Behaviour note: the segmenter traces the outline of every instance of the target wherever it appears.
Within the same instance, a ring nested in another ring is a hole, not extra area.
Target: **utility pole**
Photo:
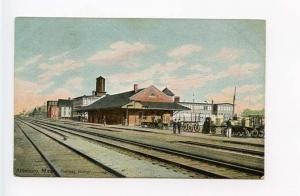
[[[234,90],[233,101],[233,112],[232,116],[234,117],[235,111],[235,106],[236,92],[236,86]]]
[[[194,115],[195,111],[194,112],[195,108],[194,107],[195,104],[194,104],[195,103],[195,99],[194,99],[194,92],[193,92],[193,105],[192,108],[193,110],[192,110],[192,117],[193,117],[193,115]],[[193,119],[191,119],[193,121]],[[194,120],[195,120],[195,119]]]

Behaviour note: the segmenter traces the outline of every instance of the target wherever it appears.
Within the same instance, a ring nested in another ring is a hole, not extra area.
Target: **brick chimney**
[[[96,91],[95,95],[97,96],[101,96],[106,94],[105,89],[105,77],[104,79],[101,75],[100,77],[96,78]]]
[[[138,84],[134,84],[134,92],[136,93],[138,90]]]
[[[174,98],[174,102],[180,102],[180,97],[179,96],[175,96]]]

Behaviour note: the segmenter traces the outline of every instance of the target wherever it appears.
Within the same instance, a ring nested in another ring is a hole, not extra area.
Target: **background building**
[[[205,102],[200,102],[202,103],[196,102],[178,102],[178,104],[179,104],[186,107],[190,109],[190,110],[183,111],[179,111],[175,113],[174,114],[173,119],[179,120],[185,122],[199,122],[201,126],[204,122],[206,117],[211,117],[214,115],[221,117],[226,121],[233,118],[233,104],[229,103],[217,103],[217,104]]]
[[[58,102],[53,100],[49,100],[48,102],[47,100],[47,117],[50,118],[58,118],[59,114]]]
[[[82,107],[87,106],[93,103],[101,98],[101,97],[93,95],[88,95],[90,96],[84,95],[83,96],[77,97],[73,99],[73,104],[72,117],[74,120],[85,121],[88,119],[88,113],[80,110]]]
[[[234,109],[233,104],[229,103],[219,103],[217,104],[213,104],[213,114],[218,115],[223,116],[225,121],[230,120],[228,119],[233,119],[233,115]]]
[[[106,95],[105,88],[105,77],[104,79],[101,75],[100,77],[96,78],[96,91],[94,91],[93,90],[92,95],[84,95],[73,99],[72,112],[72,118],[75,120],[83,121],[87,121],[88,117],[88,112],[82,111],[80,109],[93,103]]]
[[[200,124],[203,124],[205,120],[206,117],[211,117],[212,113],[212,104],[205,102],[200,103],[190,102],[178,102],[178,104],[179,104],[186,107],[190,109],[191,110],[181,111],[175,113],[173,118],[185,122],[200,122]]]
[[[72,101],[69,97],[69,99],[58,99],[59,116],[59,118],[71,118],[72,116]]]

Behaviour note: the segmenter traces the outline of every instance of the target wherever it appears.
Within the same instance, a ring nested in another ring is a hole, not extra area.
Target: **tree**
[[[264,109],[260,110],[253,110],[246,108],[248,109],[243,110],[243,113],[242,111],[241,116],[258,115],[264,115],[265,112]]]

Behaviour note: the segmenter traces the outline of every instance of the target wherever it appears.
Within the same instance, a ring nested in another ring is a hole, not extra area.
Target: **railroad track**
[[[262,150],[258,150],[242,148],[238,147],[219,145],[205,142],[182,141],[171,141],[174,143],[179,143],[197,146],[208,147],[208,148],[224,150],[228,151],[235,152],[263,157],[264,155],[264,151]],[[113,128],[108,127],[104,127],[94,126],[84,123],[78,122],[70,122],[62,121],[63,124],[74,125],[83,125],[89,128],[97,130],[108,130],[114,132],[122,132],[118,130],[124,130],[124,128],[113,127]],[[264,146],[265,145],[258,144],[246,143],[234,141],[222,141],[222,143],[230,143],[243,145],[250,146],[254,146],[258,148],[263,148]],[[152,131],[142,130],[144,131],[139,130],[138,132],[152,133],[157,134],[163,134]],[[138,131],[133,129],[132,129],[129,131]]]
[[[172,166],[170,171],[169,171],[164,168],[162,168],[166,171],[163,171],[171,174],[170,178],[171,177],[180,177],[180,178],[185,177],[185,178],[189,177],[185,172],[190,173],[196,177],[197,178],[224,178],[224,177],[220,175],[216,175],[212,173],[202,171],[194,169],[192,169],[184,167],[182,168],[177,165],[176,166],[179,171],[174,172],[172,169],[176,168]],[[70,132],[62,131],[58,129],[54,130],[40,125],[39,127],[47,130],[47,131],[55,133],[55,134],[60,133],[60,135],[63,135],[69,140],[67,135],[70,134]],[[35,130],[39,132],[43,132],[44,135],[45,133],[45,132],[40,130],[36,127],[34,126],[38,126],[37,123],[36,123],[21,121],[25,124]],[[128,175],[130,176],[124,175],[121,171],[119,177],[136,177],[133,175]],[[84,137],[78,134],[71,134],[77,136]],[[119,161],[123,162],[121,160],[115,161],[117,160],[114,160],[116,164]],[[157,161],[153,164],[158,164],[162,165]],[[136,157],[140,160],[145,161],[144,159],[140,159],[140,157]],[[123,148],[121,149],[129,151],[128,150],[127,148]],[[172,163],[165,161],[163,161],[169,164],[173,164]],[[69,146],[68,147],[73,149],[74,150],[79,151],[75,149]],[[148,155],[148,159],[154,157],[149,156]],[[139,177],[148,177],[143,175]],[[92,175],[88,177],[96,177]],[[183,176],[181,173],[182,171],[184,174]],[[139,156],[143,155],[144,156],[143,154],[139,154]],[[63,133],[69,133],[66,135]],[[62,144],[66,146],[66,144],[64,143]],[[149,170],[149,168],[146,168],[146,170]],[[167,174],[165,177],[169,177]],[[157,160],[162,161],[164,160],[161,160],[157,159]],[[176,172],[179,174],[177,176]],[[87,157],[87,155],[84,156]],[[120,167],[119,170],[121,170]]]
[[[124,177],[123,175],[116,171],[100,163],[96,160],[92,158],[64,143],[56,137],[55,137],[37,129],[30,127],[39,133],[38,137],[33,136],[33,132],[26,131],[16,122],[17,126],[44,160],[47,164],[56,177],[87,177],[85,172],[88,167],[93,173],[94,177],[100,176],[103,177]],[[65,140],[65,136],[57,132],[52,132],[61,137],[62,140]],[[47,148],[50,144],[52,148],[55,148],[55,152],[49,152],[49,148],[47,151]],[[72,157],[72,162],[64,163],[68,158]],[[25,125],[29,126],[25,121],[20,121]],[[85,168],[81,168],[80,164],[86,167]]]
[[[87,135],[92,136],[94,136],[111,140],[120,142],[137,146],[153,150],[164,153],[171,154],[174,156],[177,156],[178,159],[183,158],[200,162],[206,162],[206,163],[215,165],[216,167],[220,167],[224,168],[224,167],[234,173],[233,171],[245,174],[249,174],[256,177],[257,178],[263,176],[263,170],[258,169],[256,168],[252,168],[226,162],[218,161],[220,160],[215,160],[205,157],[193,154],[180,151],[166,148],[147,144],[115,137],[110,136],[98,133],[91,132],[78,129],[55,124],[51,123],[50,124],[45,122],[37,121],[34,122],[40,124],[38,125],[42,125],[54,128],[57,130],[64,131],[68,131],[64,129],[68,129],[70,133],[70,129],[74,135],[74,133],[78,134],[81,133],[88,134],[83,137],[90,139],[92,138],[87,136]],[[232,178],[227,175],[228,176],[224,175],[221,177]],[[180,166],[184,167],[184,164]],[[219,175],[220,179],[221,175]]]
[[[60,122],[64,124],[72,125],[76,125],[85,126],[89,128],[102,130],[105,129],[113,131],[117,131],[122,130],[141,132],[145,133],[162,134],[168,134],[170,133],[157,132],[149,130],[133,129],[135,128],[128,129],[121,127],[112,127],[114,126],[108,127],[103,127],[102,125],[93,123],[77,122],[72,122],[64,120],[51,120],[51,122],[56,122],[56,123]],[[255,143],[234,141],[229,141],[223,140],[222,143],[234,144],[238,145],[255,147],[262,148],[264,148],[264,144]]]
[[[247,149],[243,149],[235,147],[231,147],[227,146],[213,144],[200,142],[186,141],[177,141],[175,142],[191,145],[200,146],[212,148],[217,149],[225,150],[229,151],[242,153],[251,155],[264,156],[264,151],[260,151]]]

